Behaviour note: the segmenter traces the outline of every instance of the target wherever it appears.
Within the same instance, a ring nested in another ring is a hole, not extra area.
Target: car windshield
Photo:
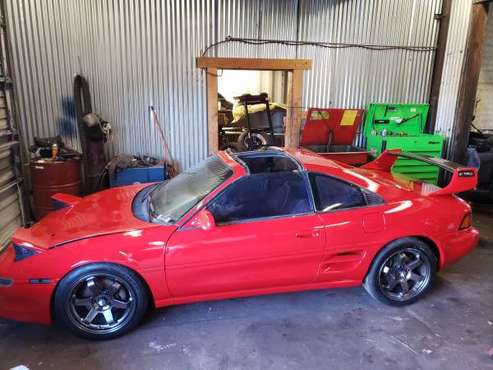
[[[164,182],[154,189],[150,195],[150,199],[149,206],[151,219],[168,224],[176,222],[182,217],[208,194],[232,175],[232,170],[216,156],[211,156],[196,166],[183,172],[177,176],[168,181]]]

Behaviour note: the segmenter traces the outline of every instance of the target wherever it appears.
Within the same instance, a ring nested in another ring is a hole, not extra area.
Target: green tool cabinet
[[[423,133],[425,126],[429,108],[428,104],[370,104],[366,114],[364,131],[367,141],[367,148],[374,158],[387,149],[399,149],[408,152],[436,157],[441,157],[444,143],[444,136]],[[439,172],[438,167],[414,160],[398,158],[391,171],[403,174],[414,179],[436,184],[438,180]]]

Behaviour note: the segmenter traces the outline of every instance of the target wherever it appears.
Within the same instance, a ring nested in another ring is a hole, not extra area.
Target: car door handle
[[[309,232],[300,232],[296,233],[296,237],[299,238],[316,238],[320,237],[320,232],[316,230]]]

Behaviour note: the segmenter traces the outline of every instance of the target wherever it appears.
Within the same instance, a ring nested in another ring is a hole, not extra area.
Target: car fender
[[[400,239],[409,238],[415,238],[420,240],[424,242],[429,245],[432,251],[437,257],[439,270],[442,268],[445,260],[445,255],[442,243],[439,239],[434,236],[424,233],[408,233],[410,234],[399,235],[395,235],[384,242],[381,247],[374,251],[369,257],[367,268],[369,270],[375,259],[379,254],[383,250],[390,244]]]
[[[123,266],[129,268],[140,276],[148,286],[154,301],[164,300],[170,297],[166,282],[165,271],[165,249],[167,241],[177,227],[171,226],[138,230],[117,234],[99,236],[76,241],[44,251],[38,255],[32,257],[15,264],[17,265],[15,279],[26,281],[33,279],[45,279],[53,284],[54,290],[59,281],[72,271],[80,267],[95,263],[109,263]]]

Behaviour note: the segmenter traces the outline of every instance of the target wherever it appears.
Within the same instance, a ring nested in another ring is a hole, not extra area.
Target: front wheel
[[[426,243],[416,238],[404,238],[395,241],[386,246],[376,257],[365,279],[364,284],[365,288],[371,296],[384,303],[397,306],[411,304],[427,293],[431,289],[435,276],[437,268],[437,258]]]
[[[55,294],[55,318],[75,334],[85,338],[101,340],[114,338],[124,334],[140,323],[147,309],[148,299],[146,289],[140,278],[132,271],[122,266],[107,264],[95,264],[82,267],[68,274],[60,283]]]

